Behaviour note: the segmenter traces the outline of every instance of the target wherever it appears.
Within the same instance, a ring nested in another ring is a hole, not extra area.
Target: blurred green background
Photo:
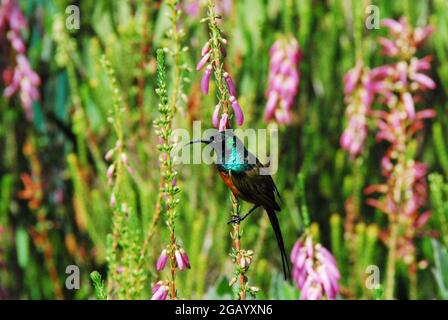
[[[18,99],[0,98],[0,282],[3,298],[38,299],[87,299],[95,296],[89,274],[96,269],[107,280],[107,236],[112,230],[112,210],[109,205],[111,187],[107,184],[105,153],[115,145],[116,138],[108,119],[114,103],[107,76],[99,61],[104,53],[115,72],[124,101],[123,126],[129,158],[135,173],[124,180],[127,202],[135,214],[129,222],[131,250],[139,250],[154,214],[160,174],[153,120],[158,119],[155,50],[170,44],[164,35],[169,27],[166,5],[160,1],[67,1],[27,0],[19,2],[30,26],[23,34],[32,66],[41,78],[41,100],[33,103],[34,120],[27,121]],[[222,26],[228,40],[226,66],[234,78],[246,121],[243,128],[266,128],[263,118],[269,61],[269,48],[278,36],[290,30],[298,40],[304,55],[300,66],[301,78],[299,93],[293,108],[293,122],[287,126],[278,126],[280,144],[279,169],[274,178],[285,202],[279,217],[288,252],[303,230],[299,212],[301,204],[297,176],[301,171],[306,179],[306,198],[316,237],[335,254],[341,273],[341,297],[349,299],[381,297],[381,293],[365,288],[366,266],[378,265],[383,279],[387,251],[378,234],[388,224],[384,214],[365,204],[364,187],[384,181],[380,171],[380,160],[388,146],[375,143],[373,134],[369,136],[363,156],[353,162],[340,147],[339,139],[345,124],[342,80],[344,73],[355,65],[355,33],[362,33],[365,65],[377,66],[389,60],[379,54],[378,37],[386,34],[385,28],[364,30],[365,9],[370,3],[379,6],[381,19],[408,16],[412,25],[432,25],[437,29],[418,54],[434,56],[431,76],[437,83],[437,89],[425,96],[426,105],[437,110],[437,119],[429,122],[419,137],[422,142],[416,157],[429,165],[430,181],[430,200],[427,205],[434,215],[426,229],[436,231],[437,237],[424,236],[416,239],[418,264],[418,299],[448,298],[448,260],[447,247],[448,191],[447,114],[448,66],[448,2],[444,0],[373,1],[315,0],[241,0],[233,2],[230,13],[223,15]],[[230,194],[212,167],[202,164],[177,166],[177,183],[180,188],[176,233],[190,257],[192,269],[178,273],[178,290],[181,298],[231,298],[228,282],[232,276],[230,227],[227,223],[231,212]],[[254,250],[254,261],[248,275],[251,283],[262,289],[257,298],[298,299],[299,293],[294,285],[283,282],[276,241],[265,214],[259,211],[243,222],[243,248]],[[184,86],[186,101],[179,104],[173,127],[191,129],[192,120],[202,120],[203,127],[210,126],[215,100],[215,92],[206,96],[200,93],[200,72],[189,73],[190,84]],[[200,56],[201,47],[208,37],[208,28],[199,22],[206,12],[201,5],[199,15],[182,14],[180,23],[186,32],[182,45],[190,47],[184,61],[193,69]],[[168,235],[163,219],[158,224],[142,269],[145,276],[144,287],[136,298],[149,299],[151,283],[158,279],[154,264]],[[66,7],[71,4],[79,5],[82,23],[79,30],[65,29]],[[73,263],[81,268],[80,290],[67,290],[65,268]],[[398,265],[397,298],[408,298],[407,267]],[[346,200],[351,199],[355,216],[347,215]],[[167,57],[167,68],[172,71],[172,61]],[[242,212],[251,208],[244,203]]]

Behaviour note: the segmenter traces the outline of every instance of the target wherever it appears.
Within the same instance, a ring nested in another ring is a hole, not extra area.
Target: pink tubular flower
[[[212,69],[211,65],[208,65],[205,70],[201,81],[201,87],[202,91],[204,94],[208,94],[211,74]]]
[[[270,50],[270,59],[268,87],[266,91],[267,103],[265,110],[264,117],[265,123],[274,118],[279,123],[290,123],[291,119],[291,110],[296,94],[297,96],[300,80],[299,65],[302,55],[299,45],[296,39],[292,37],[283,37],[274,43]]]
[[[191,265],[190,267],[190,262],[189,258],[187,254],[182,247],[181,249],[180,247],[179,251],[182,259],[186,267],[186,268],[190,269]]]
[[[186,264],[179,250],[175,250],[175,257],[178,269],[181,270],[183,270],[187,268]]]
[[[331,253],[320,244],[314,244],[311,236],[307,235],[305,239],[299,239],[295,244],[291,253],[291,259],[293,267],[293,279],[301,291],[300,300],[316,300],[325,299],[334,300],[339,292],[339,284],[340,274],[335,260]]]
[[[236,96],[236,89],[232,79],[230,76],[226,71],[223,76],[224,76],[229,92],[230,96]]]
[[[212,117],[212,123],[215,128],[218,128],[219,124],[219,116],[220,106],[218,103],[215,107]]]
[[[196,67],[196,71],[197,71],[201,70],[208,61],[209,61],[211,54],[212,53],[208,52],[204,55],[203,55],[201,59],[198,63]]]
[[[231,13],[233,6],[233,0],[222,0],[220,1],[216,1],[216,12],[218,15],[225,16],[229,16]]]
[[[116,198],[114,193],[112,193],[110,199],[109,203],[111,208],[114,208],[116,204]]]
[[[188,15],[192,17],[198,17],[200,12],[201,6],[201,4],[199,0],[183,0],[182,3],[184,10],[187,14]]]
[[[20,8],[15,0],[5,0],[0,3],[0,53],[2,57],[12,57],[13,61],[10,61],[10,65],[4,65],[0,63],[0,73],[5,84],[5,88],[3,94],[7,98],[19,92],[19,97],[26,115],[30,121],[33,117],[32,103],[40,98],[38,88],[40,84],[40,78],[32,69],[26,55],[26,48],[25,43],[21,35],[22,30],[27,26],[26,20],[21,11]]]
[[[152,290],[153,296],[152,294],[151,300],[166,300],[168,295],[169,288],[166,282],[160,281],[153,286]]]
[[[111,179],[112,179],[113,176],[115,171],[115,167],[114,164],[112,164],[108,167],[107,172],[107,174],[106,172],[108,178]]]
[[[169,257],[166,249],[163,249],[156,263],[156,270],[159,271],[163,270],[165,267],[167,263]]]
[[[221,115],[221,119],[220,120],[218,129],[220,132],[225,130],[228,126],[228,115],[229,114],[225,113]]]
[[[202,48],[201,53],[202,56],[206,55],[210,50],[210,41],[207,41]]]
[[[237,123],[240,127],[243,124],[244,120],[244,116],[241,108],[238,102],[234,96],[230,96],[229,100],[230,102],[236,118]]]
[[[208,1],[204,0],[182,0],[181,4],[187,14],[188,15],[194,18],[198,17],[203,7],[206,7]],[[216,9],[216,13],[221,16],[229,16],[233,7],[233,0],[222,0],[215,3]]]

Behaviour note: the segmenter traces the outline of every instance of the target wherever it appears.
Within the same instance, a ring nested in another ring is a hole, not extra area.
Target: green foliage
[[[0,96],[0,226],[4,231],[0,236],[0,266],[0,286],[6,288],[11,298],[48,299],[57,298],[57,286],[63,286],[66,265],[80,265],[82,289],[77,292],[63,291],[63,297],[81,299],[151,298],[151,286],[160,279],[168,279],[169,271],[155,272],[155,262],[162,248],[170,242],[168,227],[156,217],[161,178],[176,179],[176,185],[161,189],[173,196],[169,205],[176,210],[176,238],[191,258],[191,270],[176,273],[176,285],[182,298],[233,298],[229,283],[233,276],[229,219],[232,211],[228,190],[208,165],[175,165],[169,174],[161,168],[160,151],[169,153],[175,142],[166,143],[173,130],[159,131],[166,124],[192,131],[192,120],[202,120],[202,130],[208,129],[216,99],[227,93],[212,85],[207,96],[200,93],[201,74],[189,70],[200,58],[202,44],[210,37],[209,28],[199,20],[206,15],[207,6],[201,7],[199,16],[190,16],[177,10],[176,1],[80,1],[81,29],[69,31],[65,26],[67,0],[47,1],[19,1],[30,26],[23,32],[32,67],[41,75],[40,101],[34,105],[37,117],[31,122],[26,122],[19,99]],[[383,283],[386,252],[382,232],[386,226],[386,218],[365,203],[364,187],[383,181],[380,163],[385,148],[372,137],[366,141],[366,153],[354,163],[340,148],[339,140],[344,124],[343,76],[361,54],[367,65],[374,66],[391,62],[380,54],[376,39],[385,33],[384,29],[368,30],[364,28],[365,9],[360,1],[265,0],[237,0],[229,15],[224,14],[213,30],[228,40],[225,67],[232,74],[246,121],[243,128],[279,128],[279,169],[274,178],[283,200],[279,219],[288,252],[306,226],[319,233],[319,240],[335,254],[342,276],[343,298],[384,299],[382,291],[365,288],[366,266],[378,265]],[[434,93],[424,97],[425,105],[437,109],[437,117],[430,130],[419,133],[418,139],[427,142],[412,152],[428,164],[429,201],[426,207],[433,215],[416,247],[419,260],[419,298],[447,298],[448,196],[447,105],[448,79],[448,3],[444,0],[419,1],[398,1],[378,0],[371,3],[379,6],[382,18],[410,17],[412,25],[434,24],[436,30],[421,55],[434,55],[433,75],[438,85]],[[297,37],[303,50],[299,93],[293,107],[293,120],[290,126],[265,125],[263,118],[269,63],[269,48],[278,36],[288,32]],[[275,237],[261,209],[243,222],[242,248],[253,248],[252,264],[247,276],[252,284],[260,288],[257,298],[276,299],[298,299],[299,292],[296,287],[283,281]],[[25,173],[30,175],[33,185],[32,195],[42,195],[36,209],[22,195],[25,185],[21,178]],[[407,298],[410,285],[402,282],[397,297]],[[114,168],[111,184],[107,172],[112,164]],[[111,160],[103,159],[110,149],[114,151]],[[355,208],[355,217],[349,216],[347,208]],[[249,209],[249,204],[241,203],[242,213]],[[111,194],[115,196],[116,204],[110,207]],[[45,232],[49,246],[42,246]],[[162,116],[174,110],[172,119]],[[30,145],[35,147],[31,156],[27,151]],[[131,169],[122,160],[125,153]],[[56,283],[50,269],[59,277]],[[436,234],[439,241],[429,241]],[[166,142],[160,143],[160,132]],[[0,93],[5,88],[0,80]]]
[[[438,287],[439,294],[441,299],[448,299],[448,252],[447,248],[442,246],[437,240],[433,239],[432,244],[434,254],[434,258],[435,266],[432,270]]]
[[[104,281],[103,281],[101,276],[99,272],[97,271],[93,271],[90,275],[90,277],[93,283],[95,291],[96,298],[99,300],[106,300],[107,298],[106,290]]]
[[[434,220],[434,226],[438,228],[441,232],[441,238],[445,246],[448,246],[448,184],[446,183],[441,175],[434,173],[429,176],[431,197],[431,201],[433,210]]]

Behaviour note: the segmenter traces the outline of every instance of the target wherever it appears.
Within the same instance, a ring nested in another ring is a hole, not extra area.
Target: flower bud
[[[115,168],[114,164],[113,164],[109,166],[107,170],[107,174],[106,172],[108,178],[111,179],[112,179],[114,172]]]
[[[227,85],[229,92],[230,96],[236,96],[236,89],[231,77],[230,76],[226,71],[223,75]]]
[[[204,94],[208,94],[212,68],[210,64],[206,67],[201,82],[201,89]]]
[[[229,100],[230,100],[233,111],[234,111],[236,120],[238,125],[240,126],[243,124],[244,120],[244,116],[241,108],[238,102],[234,96],[230,96]]]
[[[116,200],[115,195],[113,192],[110,198],[110,207],[114,208],[116,204]]]
[[[211,52],[208,52],[207,54],[203,56],[199,62],[196,67],[196,71],[198,71],[203,68],[203,66],[207,63],[210,58],[211,54]]]
[[[218,103],[215,107],[212,117],[212,121],[213,127],[218,128],[219,124],[219,118],[220,104]]]
[[[169,257],[165,248],[161,253],[156,263],[156,267],[157,271],[160,271],[164,269],[167,263]]]

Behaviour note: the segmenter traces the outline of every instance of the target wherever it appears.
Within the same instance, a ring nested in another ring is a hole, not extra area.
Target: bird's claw
[[[235,223],[240,223],[243,219],[243,217],[239,216],[235,217],[235,215],[229,222],[228,220],[228,224]]]

